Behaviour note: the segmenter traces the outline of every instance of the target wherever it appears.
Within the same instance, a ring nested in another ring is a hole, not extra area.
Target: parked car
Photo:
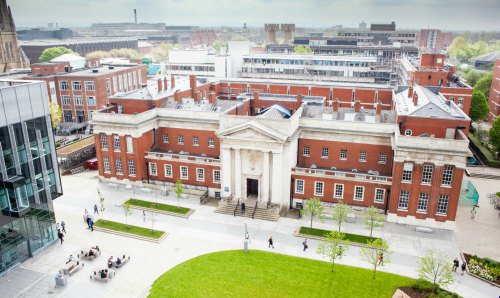
[[[93,158],[88,160],[84,163],[85,168],[87,168],[93,170],[97,170],[98,168],[97,158]]]

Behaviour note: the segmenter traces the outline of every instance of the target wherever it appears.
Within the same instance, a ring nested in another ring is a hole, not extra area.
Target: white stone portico
[[[254,117],[235,117],[227,116],[221,118],[221,129],[217,132],[221,146],[222,182],[222,197],[228,197],[232,195],[236,199],[246,199],[250,197],[256,198],[259,202],[277,204],[284,206],[289,204],[290,193],[291,167],[295,164],[296,148],[296,132],[298,127],[293,119],[265,119]]]

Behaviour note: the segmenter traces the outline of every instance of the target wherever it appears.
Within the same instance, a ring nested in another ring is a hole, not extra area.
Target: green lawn
[[[94,226],[108,229],[120,232],[130,233],[135,235],[157,239],[161,238],[165,233],[165,232],[157,230],[153,230],[146,228],[115,222],[107,220],[103,220],[99,219],[94,224]]]
[[[323,237],[325,237],[327,233],[331,232],[331,230],[326,230],[314,228],[311,228],[302,226],[299,231],[299,233],[309,235]],[[355,242],[365,244],[369,241],[371,241],[377,239],[376,237],[372,237],[361,235],[346,233],[344,233],[345,237],[345,239],[352,241],[350,242]]]
[[[125,202],[128,203],[132,205],[141,207],[154,209],[176,213],[183,214],[187,214],[191,209],[183,207],[181,207],[165,204],[158,203],[147,201],[135,199],[129,199],[129,200]]]
[[[391,297],[398,287],[411,285],[413,279],[397,275],[377,271],[376,279],[372,280],[372,271],[365,269],[341,265],[335,265],[335,272],[331,273],[331,264],[326,262],[290,256],[255,250],[251,250],[246,254],[242,251],[224,251],[203,255],[187,261],[166,272],[155,281],[150,292],[149,298],[162,297],[251,297],[255,298],[266,297],[385,297]]]

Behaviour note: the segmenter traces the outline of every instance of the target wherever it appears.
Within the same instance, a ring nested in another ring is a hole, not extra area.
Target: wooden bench
[[[93,255],[89,255],[88,256],[89,252],[85,252],[82,250],[80,254],[79,253],[78,258],[82,258],[90,261],[95,259],[102,254],[101,253],[101,252],[95,249],[89,249],[92,250],[94,254]]]
[[[68,262],[67,262],[65,267],[62,270],[65,275],[70,275],[70,276],[84,266],[83,262],[73,260]]]
[[[120,264],[118,264],[114,261],[112,262],[108,262],[108,268],[113,268],[111,267],[119,268],[130,261],[130,256],[123,255],[120,259],[121,260]]]
[[[90,274],[90,279],[95,280],[107,282],[112,279],[115,275],[116,274],[115,270],[107,269],[102,269],[98,270],[93,270],[91,276]],[[107,270],[107,275],[106,277],[102,277],[100,273],[101,270]]]

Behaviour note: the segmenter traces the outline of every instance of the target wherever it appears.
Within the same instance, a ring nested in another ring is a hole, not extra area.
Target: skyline
[[[398,29],[413,29],[434,28],[453,31],[485,31],[500,30],[498,18],[500,14],[500,0],[485,0],[478,2],[466,0],[442,0],[438,1],[428,0],[403,1],[391,0],[303,0],[235,0],[225,1],[223,6],[214,0],[208,0],[201,2],[194,0],[171,0],[167,1],[151,0],[110,0],[103,2],[96,0],[11,0],[7,2],[11,7],[14,19],[18,27],[34,27],[45,26],[49,23],[58,23],[58,27],[86,27],[94,23],[134,22],[133,9],[138,9],[138,23],[165,23],[169,25],[228,26],[242,27],[244,23],[252,27],[262,27],[266,23],[294,23],[299,27],[331,27],[337,25],[348,27],[358,27],[358,23],[364,21],[368,24],[373,23],[388,23],[395,20]],[[253,13],[241,16],[249,11]]]

